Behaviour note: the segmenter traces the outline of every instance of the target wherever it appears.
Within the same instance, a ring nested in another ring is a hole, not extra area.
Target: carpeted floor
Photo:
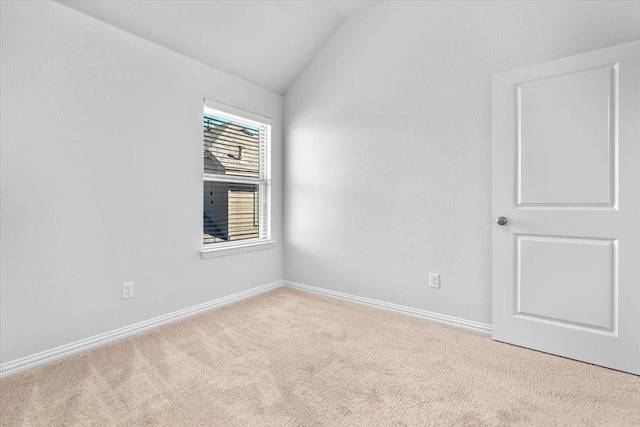
[[[283,288],[20,374],[0,380],[0,426],[8,426],[300,426],[640,426],[640,377],[491,341],[490,336]]]

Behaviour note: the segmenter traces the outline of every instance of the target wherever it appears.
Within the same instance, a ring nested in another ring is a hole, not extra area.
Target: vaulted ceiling
[[[180,1],[83,1],[57,0],[62,4],[126,31],[275,92],[284,93],[342,22],[370,5],[373,1],[195,1],[188,0]]]

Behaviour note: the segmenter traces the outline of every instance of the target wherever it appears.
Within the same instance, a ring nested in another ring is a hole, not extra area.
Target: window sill
[[[272,248],[275,244],[275,241],[271,240],[266,241],[260,241],[248,243],[218,247],[209,247],[201,249],[200,252],[202,259],[204,259],[232,254]]]

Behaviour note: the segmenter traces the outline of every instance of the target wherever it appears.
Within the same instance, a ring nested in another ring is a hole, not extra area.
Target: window
[[[205,98],[203,118],[203,256],[216,254],[222,250],[257,248],[270,243],[270,173],[269,169],[270,127],[270,119],[209,100]]]

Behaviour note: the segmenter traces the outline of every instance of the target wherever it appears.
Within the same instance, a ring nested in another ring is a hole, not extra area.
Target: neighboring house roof
[[[218,161],[218,159],[213,154],[210,150],[206,149],[204,151],[204,169],[205,173],[226,174],[226,169],[222,163]]]
[[[213,173],[223,173],[236,176],[259,177],[259,131],[231,122],[223,122],[212,119],[208,121],[205,117],[204,134],[204,155],[213,162],[213,170],[204,172]],[[216,170],[218,165],[222,166],[223,170]],[[207,169],[206,160],[205,161],[205,169]]]

